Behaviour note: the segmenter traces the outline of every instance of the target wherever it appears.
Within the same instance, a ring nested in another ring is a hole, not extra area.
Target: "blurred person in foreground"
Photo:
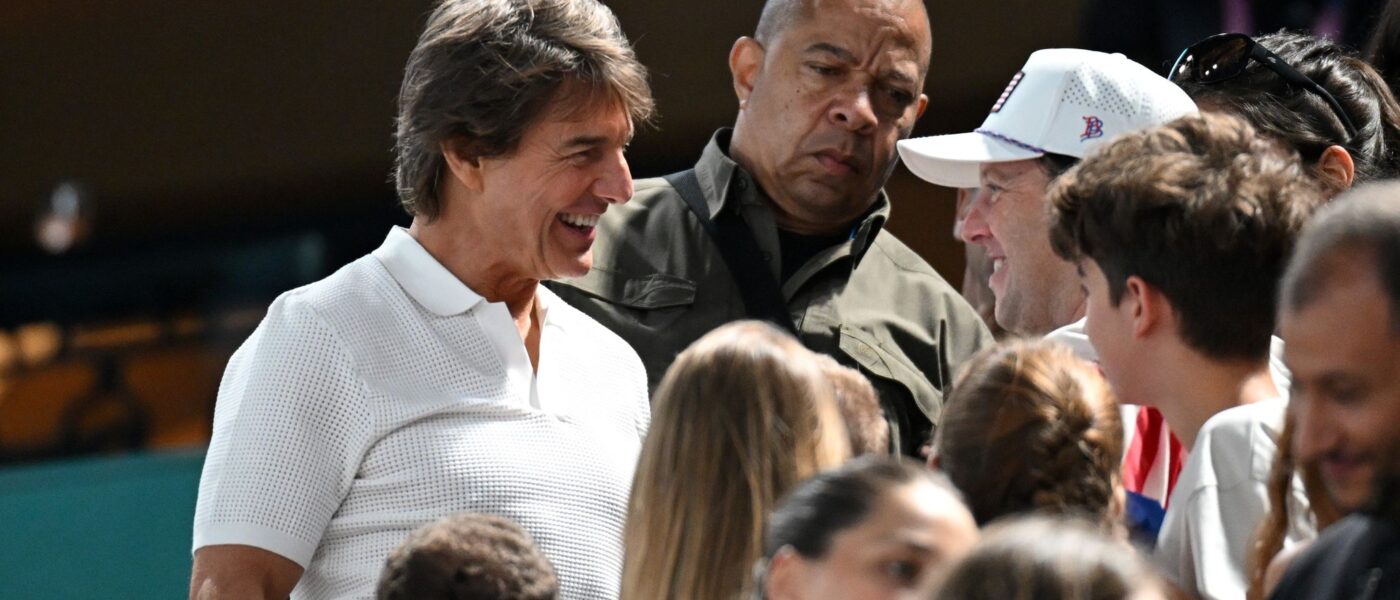
[[[938,185],[980,189],[970,201],[960,233],[966,243],[982,247],[992,264],[989,279],[997,323],[1015,335],[1051,338],[1070,346],[1084,359],[1098,359],[1083,332],[1084,296],[1073,264],[1057,257],[1050,248],[1047,191],[1057,178],[1087,154],[1121,135],[1197,112],[1195,105],[1181,89],[1144,67],[1121,56],[1076,49],[1048,49],[1034,52],[995,102],[982,126],[970,133],[921,138],[899,142],[900,155],[913,174]],[[1180,449],[1155,410],[1137,408],[1135,399],[1120,397],[1125,427],[1123,468],[1129,521],[1141,537],[1154,538],[1179,464]]]
[[[553,284],[560,295],[617,332],[639,351],[654,389],[679,351],[715,327],[741,318],[767,319],[792,332],[805,346],[861,370],[878,390],[895,451],[915,456],[937,420],[950,376],[965,359],[993,340],[975,312],[937,272],[885,228],[892,204],[882,188],[896,164],[895,141],[908,136],[928,102],[922,93],[932,45],[927,11],[920,0],[767,0],[753,36],[737,39],[727,59],[739,110],[733,128],[717,130],[691,171],[638,182],[636,199],[602,218],[594,269],[586,276]]]
[[[1012,341],[980,353],[960,373],[929,457],[929,467],[943,472],[963,494],[978,524],[984,526],[1002,517],[1030,512],[1075,515],[1121,535],[1124,504],[1119,465],[1122,449],[1122,431],[1118,407],[1107,383],[1094,365],[1076,357],[1068,348],[1049,341]]]
[[[614,598],[622,566],[622,532],[631,477],[650,415],[643,365],[625,342],[539,285],[539,281],[588,272],[597,216],[632,196],[631,178],[623,152],[636,123],[646,122],[653,106],[645,74],[611,12],[595,0],[447,0],[432,12],[406,67],[399,100],[396,176],[400,201],[413,218],[409,229],[393,228],[380,248],[324,279],[279,296],[258,328],[231,358],[220,389],[195,515],[192,598],[324,598],[372,595],[385,556],[418,525],[462,510],[506,516],[528,530],[557,570],[563,598]]]
[[[1097,526],[1068,518],[1038,515],[1019,517],[994,524],[985,530],[982,538],[964,559],[955,565],[935,593],[926,597],[937,600],[994,600],[1017,599],[1052,600],[1166,600],[1174,596],[1151,568],[1126,542],[1106,534]]]
[[[1266,485],[1286,407],[1268,368],[1279,280],[1302,225],[1325,196],[1292,152],[1258,134],[1246,121],[1227,115],[1205,113],[1118,138],[1066,173],[1052,190],[1052,241],[1057,254],[1076,263],[1088,296],[1086,332],[1116,393],[1157,408],[1190,452],[1171,497],[1153,556],[1174,582],[1189,593],[1206,598],[1241,598],[1246,591],[1245,560],[1251,537],[1268,508]],[[1298,523],[1293,541],[1309,535],[1309,523]]]
[[[553,569],[526,532],[509,520],[487,515],[464,513],[439,519],[417,529],[389,555],[381,575],[376,593],[376,600],[556,600],[560,586]]]
[[[622,579],[622,600],[698,600],[747,598],[751,592],[751,570],[762,551],[762,535],[770,512],[782,496],[812,474],[838,466],[849,458],[848,434],[834,401],[832,385],[813,354],[791,337],[765,322],[742,321],[719,327],[690,346],[672,364],[655,395],[655,418],[642,450],[628,508],[626,530],[626,561]]]
[[[768,600],[836,600],[846,598],[877,600],[923,597],[944,571],[967,551],[977,539],[977,526],[955,490],[944,478],[913,463],[887,457],[861,457],[836,470],[824,472],[804,482],[784,498],[772,514],[765,538],[764,558],[757,567],[759,599]]]
[[[1294,377],[1290,408],[1296,419],[1295,450],[1299,461],[1318,464],[1326,489],[1342,510],[1358,511],[1329,528],[1297,558],[1279,583],[1272,598],[1400,598],[1400,438],[1400,183],[1386,182],[1356,188],[1323,210],[1307,228],[1285,275],[1281,294],[1280,331],[1287,344],[1286,359]]]

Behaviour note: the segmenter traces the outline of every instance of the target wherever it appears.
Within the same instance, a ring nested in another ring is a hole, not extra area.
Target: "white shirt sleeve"
[[[327,526],[344,499],[371,438],[372,418],[365,403],[365,386],[340,340],[308,303],[292,291],[275,301],[264,320],[229,362],[218,393],[212,438],[201,476],[194,525],[193,549],[220,544],[248,545],[271,551],[307,567]]]

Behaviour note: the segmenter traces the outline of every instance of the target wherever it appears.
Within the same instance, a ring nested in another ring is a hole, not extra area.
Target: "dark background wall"
[[[277,293],[321,276],[377,246],[391,224],[406,222],[388,185],[396,92],[404,63],[431,2],[134,0],[109,3],[74,0],[9,0],[0,3],[0,379],[0,464],[133,446],[158,447],[203,443],[222,366]],[[609,2],[651,73],[661,117],[657,128],[640,131],[628,156],[637,177],[661,174],[691,165],[714,128],[732,123],[736,106],[725,59],[734,39],[752,31],[762,3],[758,0],[618,1]],[[926,90],[931,100],[916,135],[970,130],[977,125],[1007,80],[1035,48],[1074,45],[1080,8],[1075,0],[1010,0],[999,2],[930,2],[935,46]],[[890,228],[955,283],[961,281],[962,247],[951,239],[952,193],[924,184],[900,169],[888,185],[895,205]],[[57,184],[71,179],[85,188],[91,236],[68,252],[49,255],[35,243],[35,226]]]
[[[0,257],[13,261],[41,256],[31,234],[36,214],[58,182],[74,178],[87,186],[97,214],[87,253],[94,254],[135,246],[337,224],[349,220],[374,220],[376,232],[398,217],[387,182],[395,95],[402,66],[430,2],[243,1],[233,2],[146,0],[100,3],[71,0],[11,0],[0,6],[0,147]],[[724,59],[733,39],[752,30],[760,1],[661,2],[627,1],[610,2],[652,75],[661,115],[660,128],[640,133],[630,157],[636,176],[652,175],[689,164],[714,128],[732,121],[735,103]],[[928,89],[931,105],[917,133],[951,132],[975,126],[1007,78],[1034,48],[1073,44],[1078,2],[1017,0],[1005,2],[942,2],[929,4],[936,38]],[[894,229],[943,268],[957,267],[954,249],[931,238],[946,238],[949,210],[936,191],[911,184],[901,171]]]

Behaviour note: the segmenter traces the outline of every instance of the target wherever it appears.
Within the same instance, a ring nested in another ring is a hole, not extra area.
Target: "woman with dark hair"
[[[811,600],[846,598],[876,600],[926,594],[945,567],[966,552],[978,536],[976,526],[954,489],[942,477],[912,464],[886,457],[868,456],[856,459],[840,469],[823,473],[808,480],[786,497],[771,515],[765,541],[765,554],[757,570],[759,576],[758,595],[769,600]]]
[[[1400,1],[1390,0],[1385,6],[1378,18],[1373,31],[1365,49],[1365,57],[1380,74],[1394,94],[1400,81]]]
[[[1071,519],[1033,516],[1014,519],[988,527],[986,535],[952,570],[934,598],[938,600],[995,600],[1012,599],[1059,600],[1164,600],[1169,597],[1166,586],[1145,562],[1126,543],[1106,535],[1092,524]]]
[[[1221,110],[1247,119],[1256,129],[1294,149],[1333,196],[1364,180],[1394,178],[1400,171],[1400,107],[1380,74],[1352,51],[1329,40],[1291,32],[1279,32],[1253,39],[1242,34],[1220,34],[1201,41],[1186,49],[1167,75],[1190,95],[1203,110]]]

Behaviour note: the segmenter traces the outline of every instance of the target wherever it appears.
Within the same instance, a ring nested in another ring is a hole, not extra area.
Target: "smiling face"
[[[1383,458],[1400,434],[1400,339],[1394,332],[1386,295],[1374,275],[1374,259],[1361,253],[1343,252],[1325,267],[1331,270],[1330,281],[1313,301],[1297,311],[1283,311],[1280,330],[1285,343],[1285,362],[1293,374],[1290,407],[1296,421],[1294,449],[1300,463],[1317,465],[1330,495],[1339,508],[1347,513],[1360,508],[1370,499]]]
[[[623,152],[632,134],[631,120],[620,105],[608,103],[593,109],[547,112],[536,125],[527,130],[514,152],[497,157],[479,159],[477,194],[459,207],[471,225],[469,234],[481,238],[475,246],[487,254],[483,264],[491,264],[498,279],[544,280],[585,275],[592,265],[591,247],[595,237],[595,225],[610,204],[625,203],[632,195],[632,180]]]
[[[752,174],[774,202],[775,216],[780,227],[801,233],[827,233],[846,226],[869,208],[895,165],[895,143],[907,135],[928,101],[921,93],[931,42],[923,4],[912,0],[811,0],[805,11],[763,44],[749,37],[738,40],[729,58],[740,105],[729,154]]]
[[[1049,176],[1037,159],[982,164],[980,174],[981,188],[971,203],[961,229],[962,241],[983,246],[992,262],[993,270],[988,282],[995,298],[995,314],[998,324],[1012,332],[1028,336],[1040,336],[1078,319],[1083,310],[1084,296],[1073,264],[1058,257],[1051,248],[1049,234],[1050,215],[1046,197]]]
[[[887,489],[863,521],[835,535],[825,557],[817,560],[801,559],[802,577],[795,578],[801,590],[787,590],[769,597],[811,600],[854,598],[874,600],[928,597],[927,590],[946,566],[964,554],[976,540],[976,525],[967,510],[948,493],[927,482],[915,482]]]

